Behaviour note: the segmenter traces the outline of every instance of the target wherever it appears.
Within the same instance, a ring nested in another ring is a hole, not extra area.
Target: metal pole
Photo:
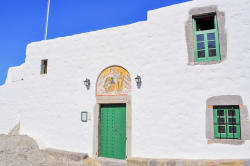
[[[50,5],[50,0],[48,0],[47,14],[46,21],[46,25],[45,30],[44,39],[47,40],[47,36],[48,24],[49,15]]]

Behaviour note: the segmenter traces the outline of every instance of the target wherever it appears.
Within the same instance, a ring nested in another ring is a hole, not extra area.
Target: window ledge
[[[222,62],[221,60],[217,61],[213,61],[199,62],[189,62],[188,65],[205,65],[218,64]]]
[[[207,143],[210,144],[216,143],[223,144],[237,145],[241,145],[245,143],[245,140],[235,139],[207,139]]]

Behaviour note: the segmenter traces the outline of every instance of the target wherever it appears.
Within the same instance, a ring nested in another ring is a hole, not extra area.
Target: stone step
[[[101,158],[101,157],[97,159],[89,158],[87,158],[84,162],[85,165],[83,166],[126,166],[126,162],[125,160],[121,160],[106,158]]]
[[[131,158],[126,161],[126,166],[250,166],[250,161],[249,159],[235,160],[231,159],[221,160],[204,160],[200,159],[194,160],[196,159],[157,159],[139,158]]]
[[[250,166],[250,159],[242,160],[205,160],[179,159],[160,159],[140,158],[132,158],[125,160],[120,160],[101,158],[96,159],[90,158],[89,158],[84,161],[85,162],[85,166]]]

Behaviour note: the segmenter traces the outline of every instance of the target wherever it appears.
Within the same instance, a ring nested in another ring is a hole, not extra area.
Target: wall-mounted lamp
[[[138,74],[135,78],[136,83],[138,88],[140,88],[142,83],[141,78]]]
[[[84,84],[88,90],[90,87],[90,81],[87,77],[86,80],[85,79]]]

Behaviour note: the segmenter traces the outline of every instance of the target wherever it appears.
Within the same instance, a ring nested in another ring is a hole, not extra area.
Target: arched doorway
[[[129,72],[121,66],[114,65],[106,68],[101,72],[97,79],[96,84],[96,103],[94,113],[94,155],[96,157],[103,157],[121,159],[125,159],[130,157],[131,145],[131,78]]]

